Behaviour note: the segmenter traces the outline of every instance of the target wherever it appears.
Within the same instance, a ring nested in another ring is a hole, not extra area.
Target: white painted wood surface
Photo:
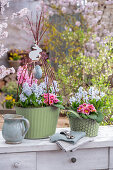
[[[109,168],[113,168],[113,147],[111,147],[110,150],[110,159],[109,164]]]
[[[44,151],[59,150],[59,147],[55,144],[57,143],[50,143],[49,138],[47,139],[33,140],[29,140],[25,139],[24,138],[23,143],[15,145],[5,144],[5,142],[3,138],[2,139],[2,135],[0,131],[0,153],[7,153],[16,152],[37,151]],[[94,141],[88,143],[82,146],[80,146],[80,149],[87,148],[92,148],[109,147],[113,147],[113,126],[102,126],[100,127],[99,128],[99,132],[97,137],[94,137]],[[62,130],[60,128],[59,129],[58,127],[57,132]]]
[[[96,148],[94,149],[84,149],[78,150],[74,152],[69,152],[69,153],[58,151],[53,151],[41,152],[37,152],[37,169],[40,170],[76,170],[92,170],[93,168],[102,170],[103,169],[107,169],[108,167],[108,149],[106,148]],[[71,159],[74,158],[76,159],[76,162],[74,163],[72,163]]]
[[[34,152],[30,152],[32,153],[18,153],[4,154],[0,154],[0,170],[12,170],[16,169],[23,170],[36,170],[36,153]]]
[[[23,170],[98,170],[113,170],[113,126],[105,126],[99,128],[99,133],[97,137],[94,137],[94,141],[88,143],[82,146],[74,152],[70,152],[66,153],[66,152],[60,150],[58,146],[54,143],[50,143],[48,139],[34,140],[28,140],[24,139],[22,144],[13,145],[5,144],[5,142],[0,132],[0,170],[12,170],[16,169]],[[72,157],[76,158],[76,162],[72,164],[71,158],[74,158]],[[57,129],[58,132],[62,129]]]

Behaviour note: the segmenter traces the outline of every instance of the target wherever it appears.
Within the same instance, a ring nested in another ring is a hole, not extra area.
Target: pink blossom
[[[90,108],[90,112],[96,112],[96,110],[94,106],[93,105],[93,104],[90,105],[89,103],[88,106],[89,110]]]
[[[77,108],[77,112],[82,113],[83,113],[84,109],[84,106],[83,105],[79,105],[78,110]]]
[[[87,106],[89,104],[83,103],[83,106]],[[81,105],[80,104],[80,106],[81,106]]]
[[[57,99],[58,98],[54,99],[54,103],[58,103],[60,101]]]
[[[54,15],[54,12],[53,11],[49,11],[49,15],[52,16]]]
[[[44,97],[45,99],[48,98],[48,93],[44,93]]]
[[[13,68],[8,68],[8,69],[3,65],[1,66],[0,67],[0,79],[1,79],[10,74],[15,73],[15,69],[12,67]]]
[[[84,114],[89,115],[90,113],[90,109],[86,107],[85,107],[83,112]]]
[[[94,106],[92,105],[94,104],[88,104],[84,103],[81,105],[79,105],[78,109],[77,107],[77,112],[89,115],[91,111],[92,112],[96,112],[96,110]]]
[[[100,41],[100,37],[96,37],[95,40],[95,42],[99,42]]]
[[[48,104],[48,99],[44,100],[44,103],[47,104]]]
[[[56,96],[54,94],[50,94],[49,99],[53,99],[54,100]]]
[[[44,101],[45,104],[48,104],[48,96],[49,94],[49,105],[51,105],[55,103],[58,103],[59,101],[56,96],[56,95],[49,93],[48,95],[48,93],[44,93],[43,96],[45,100]]]
[[[10,73],[14,74],[15,72],[15,70],[13,67],[9,68],[10,72]]]
[[[62,12],[65,13],[67,12],[67,9],[64,7],[62,7]]]
[[[52,105],[54,103],[53,100],[49,100],[49,104]]]
[[[113,4],[113,1],[105,1],[106,6],[107,5],[109,5]]]
[[[79,27],[81,24],[79,21],[76,21],[75,25]]]

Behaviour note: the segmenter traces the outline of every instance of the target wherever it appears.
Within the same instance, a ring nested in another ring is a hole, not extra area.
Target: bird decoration
[[[36,43],[34,47],[31,47],[36,50],[30,52],[29,54],[29,58],[33,60],[34,61],[38,60],[41,56],[40,53],[41,51],[42,53],[42,50]]]

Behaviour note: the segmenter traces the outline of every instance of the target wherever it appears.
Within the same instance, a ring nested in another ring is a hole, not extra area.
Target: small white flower
[[[42,100],[38,100],[38,104],[41,104],[42,102]]]
[[[98,96],[96,96],[96,101],[99,101],[101,98]]]
[[[38,89],[38,87],[36,83],[33,83],[31,87],[31,89],[33,93],[37,93]]]
[[[59,92],[59,90],[58,86],[57,81],[54,80],[52,85],[51,88],[53,94],[55,94],[55,92]]]
[[[71,97],[69,100],[69,101],[71,104],[76,101],[76,98],[75,97]]]
[[[78,90],[80,92],[84,91],[83,90],[83,87],[80,86]]]
[[[105,96],[105,93],[104,92],[100,92],[100,96],[103,97]]]
[[[27,98],[26,95],[25,97],[23,93],[22,92],[19,96],[20,100],[23,102],[25,102]]]
[[[28,96],[30,96],[32,93],[32,91],[28,83],[25,82],[23,85],[23,87],[22,92],[26,94]]]

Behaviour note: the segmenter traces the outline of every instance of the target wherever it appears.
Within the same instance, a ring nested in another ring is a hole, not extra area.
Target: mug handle
[[[25,122],[25,132],[24,130],[23,135],[24,137],[29,129],[30,125],[30,124],[28,120],[24,118],[21,118],[21,120]]]

